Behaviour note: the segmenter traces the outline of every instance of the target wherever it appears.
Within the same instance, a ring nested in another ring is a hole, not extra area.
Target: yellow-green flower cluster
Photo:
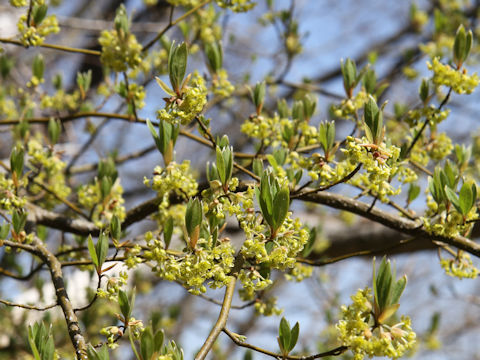
[[[427,68],[433,71],[433,76],[432,80],[434,84],[439,85],[444,85],[448,87],[452,87],[453,91],[459,94],[468,94],[472,93],[474,89],[479,85],[480,80],[477,74],[469,75],[467,74],[465,68],[463,71],[454,69],[449,65],[442,64],[436,56],[431,63],[427,62]]]
[[[251,9],[256,5],[256,1],[252,0],[216,0],[216,2],[220,7],[227,8],[235,12],[243,12],[247,11]]]
[[[341,306],[341,319],[336,326],[340,341],[353,352],[355,360],[362,360],[366,356],[370,357],[377,356],[383,356],[395,359],[401,357],[415,345],[416,336],[411,327],[411,320],[407,317],[402,317],[400,322],[391,326],[384,324],[374,324],[372,317],[372,303],[373,301],[370,289],[360,290],[350,298],[354,301],[350,306]]]
[[[168,51],[164,48],[158,50],[150,49],[147,55],[136,68],[132,69],[128,74],[129,78],[137,78],[142,72],[144,76],[147,76],[151,70],[157,75],[162,74],[167,74],[168,55]]]
[[[213,93],[218,96],[224,97],[228,97],[232,94],[235,89],[233,85],[229,82],[228,78],[228,74],[226,70],[224,69],[219,69],[213,76],[212,83]]]
[[[116,326],[108,326],[106,327],[105,327],[100,330],[100,334],[106,336],[107,338],[106,345],[111,349],[115,349],[119,346],[118,341],[117,341],[119,337],[123,336],[123,330],[120,328]]]
[[[339,105],[332,105],[331,111],[334,116],[338,118],[354,120],[357,119],[355,115],[357,110],[362,109],[369,98],[367,93],[363,90],[357,93],[353,98],[349,99],[345,99],[341,101]]]
[[[285,278],[290,281],[293,281],[300,282],[307,278],[311,277],[313,273],[313,267],[308,265],[305,265],[301,263],[296,263],[294,267],[287,273],[285,274]]]
[[[424,224],[426,230],[434,234],[446,236],[456,236],[465,233],[469,229],[471,225],[468,221],[477,219],[476,207],[473,207],[464,219],[462,215],[455,210],[451,211],[447,214],[443,204],[440,205],[436,203],[429,194],[427,197],[427,203],[428,209],[425,213],[425,217],[421,218]]]
[[[288,148],[299,147],[316,144],[318,143],[318,132],[316,127],[309,125],[307,121],[300,121],[296,124],[291,120],[286,118],[282,118],[277,114],[271,117],[260,115],[261,116],[253,115],[245,120],[241,127],[241,131],[250,137],[262,140],[265,146],[270,146],[275,147],[282,146]],[[296,132],[292,137],[289,144],[283,137],[282,134],[287,130]]]
[[[278,146],[281,140],[281,135],[282,124],[289,126],[290,121],[287,119],[281,119],[276,113],[273,117],[263,116],[257,116],[255,115],[245,120],[241,127],[241,131],[250,137],[262,140],[265,146]]]
[[[121,271],[118,276],[108,278],[105,289],[99,288],[97,291],[98,298],[102,298],[107,299],[111,301],[118,301],[118,293],[127,283],[128,277],[128,273]]]
[[[219,15],[216,11],[215,7],[212,5],[205,8],[199,9],[196,14],[192,17],[191,22],[192,29],[198,32],[198,36],[200,40],[204,43],[212,43],[220,41],[222,38],[222,29],[218,22]],[[191,54],[192,52],[191,48],[190,50]]]
[[[426,146],[426,149],[428,154],[432,160],[439,161],[447,157],[452,152],[453,148],[452,141],[450,137],[444,132],[437,134],[433,137],[431,142]]]
[[[23,7],[28,5],[28,0],[9,0],[10,4],[15,7]]]
[[[177,124],[188,125],[194,118],[200,114],[207,101],[207,88],[205,84],[205,80],[196,71],[193,75],[189,85],[184,90],[181,98],[175,99],[172,101],[168,101],[164,109],[157,111],[157,118],[168,122],[172,124]]]
[[[196,195],[198,191],[198,185],[190,170],[190,161],[186,160],[179,164],[174,161],[170,162],[166,169],[156,165],[154,172],[153,180],[144,179],[144,184],[152,187],[153,190],[157,192],[157,196],[162,199],[161,203],[159,205],[159,212],[161,217],[163,218],[162,214],[166,213],[170,205],[170,200],[169,198],[172,193],[180,197],[192,197]]]
[[[80,92],[77,90],[70,94],[66,93],[63,89],[60,89],[51,96],[47,95],[42,96],[40,107],[43,109],[49,109],[59,111],[74,111],[78,109],[81,105],[80,101],[81,99]]]
[[[99,42],[102,47],[101,56],[101,60],[103,64],[114,71],[119,72],[125,71],[129,68],[135,69],[142,61],[141,55],[142,47],[133,34],[125,34],[114,29],[109,31],[106,30],[102,31]]]
[[[362,185],[372,191],[380,200],[384,202],[388,201],[388,196],[396,195],[400,193],[401,189],[395,189],[390,183],[398,168],[398,160],[400,153],[400,149],[393,145],[387,147],[383,143],[379,145],[369,144],[366,138],[358,139],[348,136],[346,144],[346,148],[342,150],[350,163],[355,166],[360,163],[365,171],[354,176],[349,183]]]
[[[283,270],[294,266],[296,262],[296,256],[303,248],[308,239],[308,231],[302,227],[300,220],[291,218],[291,212],[289,212],[283,224],[279,229],[277,235],[274,239],[270,239],[266,224],[258,224],[258,220],[250,221],[246,220],[246,217],[239,217],[241,227],[245,232],[246,239],[241,249],[243,256],[254,264],[259,264],[263,263],[268,264],[271,268]]]
[[[469,254],[464,252],[460,252],[454,259],[441,259],[440,263],[446,274],[453,277],[464,278],[469,278],[474,279],[478,276],[479,270],[474,266]]]
[[[255,301],[254,308],[256,313],[265,316],[271,316],[273,315],[277,316],[279,315],[284,311],[278,307],[277,306],[277,298],[272,296],[273,297],[269,297],[266,299],[258,299]]]
[[[0,208],[8,211],[13,210],[13,208],[19,209],[24,207],[26,203],[25,197],[17,195],[15,187],[14,182],[11,178],[7,178],[4,173],[0,172]],[[25,186],[27,183],[27,179],[28,178],[24,177],[19,180],[19,186]]]
[[[44,41],[46,36],[50,34],[54,34],[59,32],[60,30],[56,16],[54,15],[47,16],[40,24],[27,26],[26,22],[27,20],[27,15],[25,14],[18,19],[17,28],[20,34],[20,40],[24,46],[37,46],[42,45]]]
[[[454,37],[452,36],[441,33],[436,36],[434,41],[430,41],[424,44],[419,45],[420,50],[426,54],[431,58],[439,57],[441,58],[447,54],[451,53],[451,49],[453,48],[454,42]]]
[[[229,281],[229,274],[234,264],[234,254],[235,250],[229,241],[221,241],[215,246],[211,248],[207,245],[211,244],[211,239],[206,239],[200,238],[197,244],[199,248],[191,252],[178,255],[166,252],[164,243],[156,238],[146,242],[149,250],[145,251],[145,258],[154,263],[152,270],[159,276],[169,281],[177,281],[182,283],[191,293],[196,294],[202,293],[206,291],[205,283],[212,288],[218,288],[227,285]],[[205,248],[201,247],[206,244]]]
[[[5,94],[4,89],[0,88],[0,115],[6,119],[17,118],[18,114],[17,109],[15,103],[11,98],[7,97],[6,92]]]
[[[405,119],[409,125],[414,125],[419,123],[421,119],[428,119],[431,125],[437,124],[441,122],[447,118],[450,112],[450,109],[440,110],[436,106],[431,105],[429,106],[423,107],[419,109],[413,109],[409,110]]]
[[[78,198],[81,205],[91,211],[93,210],[92,219],[96,226],[101,227],[109,223],[113,215],[116,215],[122,222],[125,218],[125,209],[123,205],[124,201],[123,196],[123,189],[118,178],[112,186],[110,194],[102,201],[101,195],[100,182],[97,178],[94,183],[80,186],[78,190]]]
[[[66,183],[63,171],[66,165],[60,158],[59,155],[43,147],[42,143],[36,139],[30,139],[28,143],[28,152],[30,166],[35,174],[38,171],[40,172],[34,177],[34,180],[46,186],[52,193],[45,192],[40,202],[45,208],[50,209],[60,202],[53,194],[55,194],[59,197],[65,199],[70,194],[71,190]],[[33,194],[43,193],[44,189],[32,183],[31,190]]]

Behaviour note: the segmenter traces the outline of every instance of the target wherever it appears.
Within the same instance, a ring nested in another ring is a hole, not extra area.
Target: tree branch
[[[208,353],[211,349],[215,341],[220,333],[224,328],[226,324],[231,305],[236,283],[236,278],[232,276],[230,281],[226,288],[225,295],[220,313],[216,323],[212,329],[209,335],[198,353],[195,358],[195,360],[201,360],[205,359]]]

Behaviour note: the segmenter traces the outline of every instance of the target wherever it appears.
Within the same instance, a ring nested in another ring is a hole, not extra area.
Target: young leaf
[[[108,236],[104,233],[100,233],[96,246],[96,250],[98,261],[98,268],[101,268],[107,256],[109,244],[109,240]]]
[[[294,348],[298,340],[299,332],[299,324],[297,321],[296,323],[292,329],[291,330],[290,337],[290,341],[288,351],[291,352]]]
[[[215,73],[219,71],[222,68],[223,64],[222,48],[220,43],[214,42],[209,42],[205,44],[205,52],[208,62],[208,64],[212,72]]]
[[[447,198],[452,204],[455,208],[460,214],[463,214],[462,208],[461,208],[459,199],[455,192],[450,188],[446,186],[445,187],[445,193]]]
[[[122,290],[119,290],[118,297],[118,303],[120,307],[121,312],[126,322],[130,319],[130,316],[133,309],[134,293],[133,291],[132,296],[133,301],[129,300],[126,292]]]
[[[424,104],[424,105],[426,104],[429,97],[429,83],[428,79],[424,79],[426,78],[422,79],[421,85],[419,90],[419,94],[420,98]]]
[[[290,343],[291,335],[290,326],[287,320],[283,317],[282,318],[279,327],[279,336],[278,340],[280,348],[282,353],[287,354],[289,353],[288,348]]]
[[[140,339],[140,352],[143,360],[152,360],[152,357],[155,351],[154,345],[154,340],[151,328],[150,327],[146,327],[142,333]]]
[[[32,71],[34,76],[38,79],[43,79],[45,66],[43,56],[40,54],[38,54],[34,59],[32,67]]]
[[[252,93],[252,99],[256,109],[258,115],[260,114],[262,109],[265,97],[266,89],[266,84],[264,80],[263,82],[261,82],[257,83]]]
[[[58,141],[61,130],[61,121],[52,117],[49,119],[48,126],[48,133],[51,143],[52,144],[56,144]]]
[[[390,296],[391,288],[393,279],[392,278],[391,270],[390,265],[390,261],[388,261],[384,258],[379,268],[377,277],[376,282],[377,298],[375,299],[381,312],[384,308],[389,305],[388,301]]]
[[[464,183],[459,193],[459,206],[461,210],[460,213],[465,216],[466,216],[475,204],[476,198],[477,197],[476,190],[476,186],[477,185],[473,184]]]
[[[408,201],[408,203],[410,203],[417,198],[420,193],[420,189],[421,190],[419,186],[413,183],[411,183],[409,187],[407,199]]]
[[[186,73],[187,61],[188,52],[186,43],[183,43],[175,47],[175,42],[172,42],[169,54],[168,62],[169,76],[171,84],[176,95],[180,95],[181,86]]]
[[[119,219],[116,215],[113,215],[111,220],[110,223],[110,232],[113,239],[117,240],[117,241],[121,239],[122,233],[121,223]]]
[[[398,309],[400,305],[401,304],[396,303],[396,304],[389,305],[383,309],[378,317],[377,321],[381,324],[393,315],[395,314],[395,313]]]
[[[273,212],[274,226],[274,230],[277,230],[283,223],[286,217],[289,207],[290,203],[289,194],[289,190],[287,186],[278,192],[275,196],[273,203]]]
[[[177,94],[164,82],[158,77],[155,77],[155,79],[158,85],[169,95],[173,97],[175,97]]]
[[[93,241],[91,235],[89,235],[87,241],[87,245],[89,253],[93,263],[97,269],[99,269],[99,265],[98,258],[96,252],[95,245],[94,247]]]
[[[405,275],[397,281],[396,282],[393,286],[392,288],[391,299],[391,304],[397,304],[406,286],[407,282],[407,276]]]
[[[165,222],[163,232],[164,237],[165,249],[169,249],[168,248],[171,242],[173,232],[174,224],[173,219],[170,215]]]

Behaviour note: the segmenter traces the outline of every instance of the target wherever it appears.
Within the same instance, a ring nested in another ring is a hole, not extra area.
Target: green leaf
[[[12,220],[13,230],[18,234],[24,229],[26,222],[27,218],[27,214],[21,210],[15,209],[13,212],[12,216]]]
[[[226,164],[224,163],[224,159],[222,154],[222,150],[217,145],[216,150],[216,163],[218,174],[223,185],[224,183],[225,185],[226,171]]]
[[[299,101],[294,101],[292,108],[292,116],[293,120],[298,121],[303,121],[305,117],[305,113],[304,106],[303,102]]]
[[[169,95],[173,97],[175,97],[177,94],[164,82],[158,77],[155,77],[157,84]]]
[[[421,187],[413,183],[411,183],[409,187],[407,199],[408,199],[408,203],[409,203],[416,199],[420,193]]]
[[[10,165],[12,173],[15,173],[18,179],[22,174],[23,172],[24,162],[24,153],[23,148],[19,146],[15,146],[12,150],[10,158]]]
[[[183,42],[179,45],[175,47],[175,42],[172,42],[169,54],[168,62],[169,76],[172,87],[176,94],[180,96],[180,88],[182,84],[186,72],[188,52],[186,43]]]
[[[33,8],[32,12],[34,24],[34,26],[36,26],[40,25],[45,18],[45,17],[47,13],[48,9],[47,5],[43,4],[41,5],[35,5]]]
[[[462,23],[457,30],[454,43],[453,51],[454,59],[455,64],[456,63],[457,67],[460,67],[465,59],[465,52],[467,45],[466,32],[464,27]]]
[[[419,94],[420,98],[425,105],[429,97],[429,83],[428,79],[423,78],[422,81],[419,91]]]
[[[356,86],[355,81],[357,77],[357,71],[356,66],[354,61],[349,58],[344,62],[341,62],[341,70],[343,77],[344,88],[346,93],[348,97],[351,97],[353,88]]]
[[[35,335],[34,328],[31,328],[33,327],[29,325],[28,328],[28,340],[35,360],[42,360],[40,356],[40,354],[35,343]],[[37,324],[33,325],[36,326]]]
[[[187,205],[185,220],[188,234],[190,235],[196,227],[200,225],[202,221],[202,206],[200,200],[197,198],[193,199],[190,199]]]
[[[290,116],[290,110],[287,103],[285,99],[281,99],[277,101],[277,107],[278,113],[280,118],[289,118]]]
[[[148,118],[146,121],[146,122],[149,129],[154,139],[155,144],[158,150],[163,154],[163,145],[157,132],[152,124]]]
[[[164,225],[163,233],[164,237],[165,249],[168,249],[169,245],[170,245],[173,233],[174,226],[174,222],[172,217],[170,215],[165,222]]]
[[[164,334],[163,330],[159,330],[161,331],[157,331],[154,336],[154,352],[156,353],[160,353],[164,340]]]
[[[205,44],[205,52],[208,62],[208,64],[213,73],[217,72],[221,69],[223,65],[223,61],[222,48],[220,43],[214,42],[210,42]]]
[[[44,74],[44,70],[45,66],[43,56],[40,54],[38,54],[34,59],[32,67],[32,71],[34,76],[38,79],[43,79]]]
[[[296,323],[292,329],[291,330],[290,335],[290,339],[288,351],[291,352],[294,348],[298,340],[299,332],[299,324],[297,321]]]
[[[287,320],[283,317],[282,318],[279,327],[279,345],[281,350],[284,354],[288,353],[288,348],[290,343],[291,335],[290,326]]]
[[[274,226],[273,217],[273,206],[272,189],[273,185],[269,182],[271,173],[268,169],[262,175],[260,182],[260,186],[255,191],[257,199],[259,203],[260,209],[264,218],[268,224],[272,227]]]
[[[309,230],[309,238],[302,251],[302,257],[306,258],[307,257],[309,256],[312,251],[314,247],[315,242],[317,237],[317,231],[315,227],[314,227]]]
[[[377,321],[381,324],[395,314],[395,313],[398,309],[400,305],[401,304],[396,303],[396,304],[389,305],[383,309],[378,317]]]
[[[7,238],[10,228],[10,224],[6,223],[0,225],[0,240],[5,240]]]
[[[113,215],[111,220],[110,223],[110,231],[112,238],[116,240],[120,240],[122,236],[122,232],[121,223],[119,219],[116,215]]]
[[[128,297],[126,292],[122,290],[119,290],[118,297],[118,303],[120,307],[121,312],[125,320],[128,321],[130,317],[131,311],[132,311]]]
[[[257,83],[252,94],[252,96],[253,102],[257,110],[257,113],[261,112],[261,110],[263,106],[264,101],[266,92],[266,85],[265,81],[263,81]]]
[[[461,214],[465,216],[466,216],[475,204],[476,198],[477,197],[476,190],[476,186],[477,185],[473,184],[464,183],[459,193],[459,206],[461,210]]]
[[[87,241],[87,245],[89,253],[93,263],[97,269],[99,269],[99,265],[98,258],[96,252],[95,245],[94,247],[93,241],[91,235],[89,235]]]
[[[273,203],[273,212],[274,226],[274,230],[277,230],[283,223],[287,215],[290,203],[289,194],[289,190],[287,186],[278,192],[275,196]]]
[[[375,94],[375,90],[377,81],[375,72],[372,68],[368,68],[365,73],[364,77],[363,78],[363,84],[367,93],[373,95]]]
[[[308,94],[303,98],[303,106],[305,118],[308,120],[314,115],[317,103],[317,101],[312,95]]]
[[[330,151],[333,147],[335,142],[335,124],[332,120],[332,122],[322,122],[319,126],[319,140],[322,147],[326,157]]]
[[[447,198],[452,204],[455,208],[460,214],[463,214],[459,199],[455,192],[450,188],[446,186],[445,187],[445,193]]]
[[[374,144],[378,144],[382,141],[383,123],[382,116],[380,111],[374,99],[370,96],[368,101],[364,107],[364,121],[366,126],[365,128],[367,139]]]
[[[151,328],[150,327],[146,327],[142,333],[140,339],[140,352],[143,360],[152,360],[152,357],[155,351],[154,345],[154,340]]]
[[[52,117],[49,119],[48,126],[48,133],[50,140],[52,144],[56,144],[58,141],[61,129],[61,121]]]
[[[388,302],[391,290],[392,282],[392,277],[390,265],[390,261],[386,261],[384,257],[379,268],[378,273],[376,280],[377,299],[376,300],[380,311],[382,312],[389,304]]]
[[[258,176],[260,176],[262,175],[264,170],[263,169],[263,163],[262,159],[256,158],[255,158],[252,165],[253,172]]]
[[[101,268],[107,256],[109,245],[109,240],[108,236],[104,233],[100,233],[96,246],[96,250],[98,261],[98,268]]]
[[[405,288],[407,283],[407,278],[405,274],[404,276],[397,281],[396,282],[393,286],[392,288],[391,299],[391,304],[397,304]]]

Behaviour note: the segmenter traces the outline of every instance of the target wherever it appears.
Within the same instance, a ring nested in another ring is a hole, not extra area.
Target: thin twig
[[[79,53],[87,55],[100,56],[101,52],[99,51],[86,49],[76,48],[61,45],[49,44],[43,43],[42,45],[38,45],[38,47],[48,48],[51,49],[74,53]],[[19,46],[23,46],[25,45],[21,42],[16,40],[3,38],[0,38],[0,43],[4,43],[11,44]]]
[[[49,306],[41,307],[17,303],[15,303],[8,301],[0,299],[0,303],[1,303],[7,306],[23,308],[24,309],[40,311],[45,311],[55,307],[59,305],[57,303],[48,305]]]
[[[169,19],[169,23],[156,35],[154,39],[153,39],[143,47],[142,51],[145,52],[157,42],[168,30],[195,12],[210,2],[212,1],[210,0],[206,0],[194,7],[190,10],[186,12],[181,16],[174,21],[172,21],[173,19],[173,12],[174,8],[172,5]]]
[[[195,360],[201,360],[205,359],[207,355],[213,346],[214,343],[220,333],[226,325],[229,313],[234,292],[236,283],[236,277],[232,276],[226,288],[225,295],[220,313],[218,319],[204,343],[195,358]]]
[[[321,353],[309,356],[285,356],[281,354],[275,353],[265,349],[246,343],[238,339],[236,334],[233,333],[226,328],[223,328],[222,331],[237,345],[241,347],[247,348],[260,353],[267,355],[276,359],[283,360],[312,360],[324,357],[341,355],[343,353],[349,348],[345,346],[340,346],[334,349]]]

